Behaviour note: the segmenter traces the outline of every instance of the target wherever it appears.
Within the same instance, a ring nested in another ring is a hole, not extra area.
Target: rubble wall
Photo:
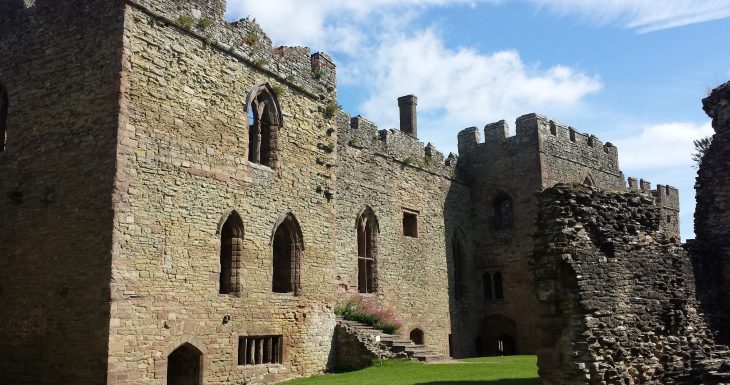
[[[711,357],[715,346],[697,309],[691,263],[681,245],[662,229],[660,209],[655,206],[651,197],[637,192],[617,193],[602,192],[588,188],[559,185],[539,194],[539,211],[535,249],[532,257],[535,291],[540,304],[540,327],[546,336],[538,352],[539,371],[543,384],[687,384],[692,382],[701,361]]]

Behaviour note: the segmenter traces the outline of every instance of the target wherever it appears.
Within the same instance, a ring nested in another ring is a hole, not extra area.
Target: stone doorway
[[[515,339],[516,333],[516,323],[511,319],[501,315],[496,315],[485,318],[481,323],[480,328],[480,333],[477,345],[477,354],[481,355],[496,356],[500,356],[513,355],[517,353],[517,348]]]
[[[168,357],[167,376],[167,385],[202,385],[202,369],[201,365],[202,359],[202,352],[189,343],[185,343],[172,352]]]
[[[423,331],[417,328],[413,329],[410,333],[410,340],[414,343],[419,345],[423,345],[424,343],[424,335]]]

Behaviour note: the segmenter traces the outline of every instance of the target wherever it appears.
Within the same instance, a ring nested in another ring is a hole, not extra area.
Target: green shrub
[[[322,79],[326,74],[326,73],[320,66],[316,65],[317,66],[312,67],[312,76],[316,79]]]
[[[187,15],[179,15],[177,20],[181,27],[185,29],[190,30],[193,26],[195,23],[195,19]]]
[[[284,95],[286,91],[284,87],[280,85],[276,84],[275,84],[271,86],[272,92],[278,97],[280,97]]]
[[[212,25],[213,27],[213,22],[210,18],[204,17],[198,21],[197,26],[202,29],[206,29],[211,27]]]
[[[325,118],[330,119],[336,115],[342,108],[339,104],[334,103],[330,103],[325,106],[324,110],[324,114]]]

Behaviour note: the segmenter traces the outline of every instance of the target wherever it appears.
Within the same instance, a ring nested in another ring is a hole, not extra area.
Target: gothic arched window
[[[503,193],[500,193],[495,200],[493,207],[495,215],[494,220],[496,230],[505,231],[513,229],[513,222],[514,218],[513,213],[513,201],[509,196]]]
[[[485,299],[490,300],[494,298],[493,292],[493,288],[491,274],[490,272],[485,272],[483,275],[482,279],[483,291],[483,295]]]
[[[279,129],[281,128],[283,119],[276,95],[268,84],[263,84],[254,88],[249,94],[247,100],[247,108],[249,131],[248,160],[253,163],[258,163],[273,168],[278,167],[278,159]]]
[[[9,103],[7,93],[2,83],[0,81],[0,152],[5,151],[6,147],[7,134],[6,129],[7,129],[8,107]]]
[[[453,262],[454,292],[455,299],[461,299],[465,290],[465,264],[466,264],[462,239],[456,231],[452,237],[452,258]]]
[[[221,230],[220,268],[219,287],[219,293],[224,294],[229,294],[239,291],[238,273],[240,266],[242,253],[243,233],[244,228],[243,223],[239,215],[233,210],[226,220]]]
[[[278,293],[291,293],[295,295],[299,295],[301,291],[301,259],[303,252],[303,239],[300,227],[294,216],[290,212],[284,219],[275,230],[273,241],[273,266],[272,291]]]
[[[357,223],[358,270],[358,291],[361,293],[372,293],[377,291],[377,276],[378,226],[376,217],[371,209],[367,208],[360,216]]]
[[[501,272],[496,272],[493,274],[494,294],[494,299],[496,300],[500,300],[504,299],[503,281]]]

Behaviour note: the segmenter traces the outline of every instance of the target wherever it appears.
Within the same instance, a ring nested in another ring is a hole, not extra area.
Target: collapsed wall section
[[[704,110],[712,120],[712,126],[715,130],[710,147],[702,158],[695,184],[696,192],[695,228],[696,240],[688,243],[696,266],[698,289],[704,310],[708,315],[712,327],[717,333],[718,341],[724,344],[730,343],[730,315],[727,304],[727,294],[730,290],[730,214],[730,141],[730,81],[714,90],[703,102]]]
[[[689,384],[701,380],[696,375],[701,368],[701,362],[711,356],[715,347],[697,310],[692,266],[681,245],[670,237],[661,225],[661,212],[647,195],[631,192],[620,194],[602,192],[589,188],[570,188],[564,185],[558,185],[539,194],[539,210],[535,249],[532,258],[535,292],[540,302],[540,326],[545,336],[537,353],[539,370],[543,384]]]

